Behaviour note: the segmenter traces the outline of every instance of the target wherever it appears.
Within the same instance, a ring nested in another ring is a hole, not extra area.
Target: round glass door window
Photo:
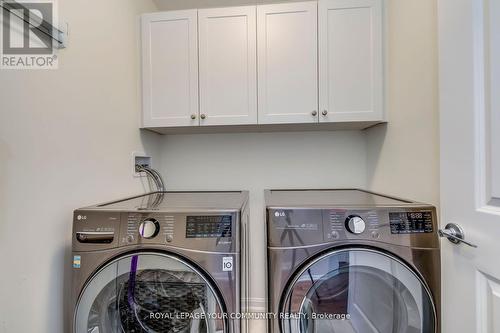
[[[422,280],[406,265],[396,258],[381,252],[365,249],[346,249],[328,253],[313,261],[298,274],[285,294],[281,310],[281,325],[283,333],[398,333],[436,333],[435,311],[431,295]]]
[[[149,253],[141,253],[122,257],[111,262],[95,274],[86,286],[78,302],[75,317],[75,333],[82,333],[210,333],[226,332],[226,324],[223,314],[223,307],[212,286],[194,267],[176,257],[163,254]]]

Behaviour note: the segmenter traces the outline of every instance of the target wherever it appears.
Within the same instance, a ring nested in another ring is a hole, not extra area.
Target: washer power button
[[[158,221],[152,218],[149,218],[145,220],[139,225],[139,233],[142,238],[149,239],[153,238],[158,234],[160,227]]]

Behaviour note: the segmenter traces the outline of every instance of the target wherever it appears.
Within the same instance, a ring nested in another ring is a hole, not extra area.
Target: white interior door
[[[257,64],[256,55],[256,6],[251,6],[237,7],[200,9],[198,14],[199,18],[200,110],[200,125],[224,125],[257,124],[257,75],[256,68]]]
[[[382,0],[320,0],[318,9],[319,25],[319,86],[320,122],[345,121],[380,121],[384,119],[383,108],[383,81]]]
[[[142,49],[143,91],[143,127],[194,126],[198,125],[198,59],[197,10],[186,10],[146,14],[142,16]]]
[[[286,123],[303,123],[318,122],[318,86],[317,79],[318,75],[317,58],[317,2],[304,2],[263,5],[257,7],[258,76],[259,124]]]
[[[466,240],[479,246],[475,249],[464,244],[455,245],[444,239],[442,243],[443,291],[442,313],[443,317],[443,333],[462,333],[500,333],[500,99],[500,0],[438,0],[441,138],[441,227],[451,222],[459,224],[464,230]]]

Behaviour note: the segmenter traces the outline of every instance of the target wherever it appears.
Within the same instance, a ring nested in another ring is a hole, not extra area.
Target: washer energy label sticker
[[[73,268],[80,268],[81,266],[81,256],[75,255],[73,258]]]
[[[222,266],[222,270],[225,271],[233,271],[233,257],[223,257]]]

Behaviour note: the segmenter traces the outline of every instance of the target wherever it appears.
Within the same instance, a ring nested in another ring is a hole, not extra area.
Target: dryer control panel
[[[433,207],[411,208],[391,208],[366,209],[324,209],[323,213],[325,233],[324,237],[326,241],[347,240],[380,241],[403,246],[438,247],[438,238],[436,234],[436,215]]]
[[[376,210],[357,210],[335,209],[323,211],[325,225],[330,226],[331,234],[327,235],[327,239],[339,239],[341,234],[345,234],[347,232],[354,235],[362,235],[366,233],[371,234],[378,239],[379,218]]]
[[[389,212],[389,216],[391,232],[393,234],[400,234],[423,233],[431,233],[434,231],[433,224],[432,211],[419,211],[417,212]]]
[[[268,242],[270,246],[283,247],[308,246],[330,242],[348,242],[357,241],[361,243],[380,242],[403,246],[430,248],[434,248],[439,246],[436,223],[437,223],[436,214],[434,208],[430,207],[398,208],[385,207],[377,208],[357,208],[353,209],[339,208],[324,209],[304,208],[272,208],[268,209]]]
[[[436,208],[432,205],[395,198],[384,195],[356,189],[333,189],[313,190],[267,190],[265,194],[266,198],[268,247],[299,247],[321,245],[332,242],[340,245],[347,244],[374,245],[378,242],[399,246],[427,248],[439,248],[439,241]]]

